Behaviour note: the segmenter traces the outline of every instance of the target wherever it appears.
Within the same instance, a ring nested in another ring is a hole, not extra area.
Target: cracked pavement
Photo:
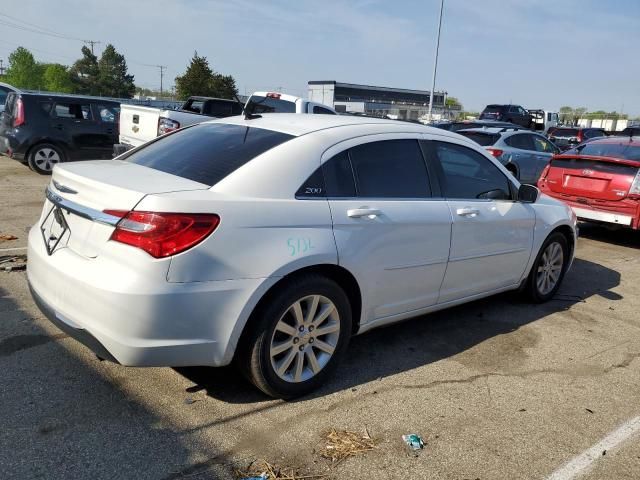
[[[640,234],[582,225],[576,261],[556,299],[544,305],[523,304],[514,294],[501,295],[370,332],[354,339],[336,377],[318,393],[291,403],[268,399],[244,382],[233,369],[185,368],[133,369],[98,361],[90,351],[52,326],[38,311],[28,293],[25,272],[0,273],[0,478],[56,478],[219,479],[232,478],[233,469],[260,458],[283,466],[294,465],[338,479],[542,479],[630,418],[640,414]],[[19,239],[0,243],[0,249],[25,246],[27,228],[38,219],[47,178],[38,176],[16,162],[0,156],[0,233],[15,234]],[[319,456],[322,434],[332,428],[362,431],[366,428],[379,443],[376,450],[334,465]],[[640,474],[640,441],[635,438],[601,458],[585,479],[636,479]],[[415,456],[407,452],[400,435],[417,432],[426,440],[426,448]]]

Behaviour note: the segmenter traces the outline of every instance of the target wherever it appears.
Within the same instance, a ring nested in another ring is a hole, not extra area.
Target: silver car
[[[503,164],[521,183],[536,184],[544,167],[548,164],[553,155],[560,152],[559,148],[543,135],[526,130],[499,128],[477,128],[458,131],[458,133],[474,141],[483,147]]]

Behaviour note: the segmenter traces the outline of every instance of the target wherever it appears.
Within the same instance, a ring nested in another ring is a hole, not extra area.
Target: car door
[[[451,217],[448,205],[434,189],[416,134],[408,135],[373,135],[344,142],[327,151],[323,157],[323,170],[334,227],[334,233],[340,264],[355,275],[360,285],[363,302],[363,321],[389,319],[433,305],[437,302],[440,286],[443,279],[449,254]]]
[[[534,170],[530,173],[531,181],[522,183],[528,183],[536,185],[539,178],[543,170],[548,164],[552,156],[560,152],[559,148],[556,146],[544,136],[535,134],[537,135],[532,135],[532,138],[536,152],[535,157]]]
[[[516,192],[504,172],[491,160],[474,149],[458,143],[439,141],[432,141],[430,145],[431,158],[437,170],[442,194],[446,199],[452,216],[452,231],[449,260],[438,303],[446,303],[507,288],[516,285],[522,277],[531,253],[535,216],[532,206],[514,201]]]
[[[509,147],[508,156],[509,161],[517,167],[518,179],[523,183],[529,183],[534,176],[537,160],[536,156],[537,154],[533,140],[533,134],[524,132],[517,132],[505,137],[503,141]]]
[[[75,100],[57,100],[51,111],[51,126],[56,135],[64,141],[68,147],[67,154],[73,159],[92,159],[101,158],[104,142],[104,136],[100,122],[96,119],[90,102],[81,99]]]

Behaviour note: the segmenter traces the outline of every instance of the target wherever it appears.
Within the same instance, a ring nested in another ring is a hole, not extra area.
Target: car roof
[[[477,127],[475,128],[464,129],[462,130],[458,130],[458,133],[463,132],[485,133],[488,134],[515,133],[517,132],[520,133],[537,133],[530,130],[524,128],[510,127]]]
[[[0,82],[0,86],[5,87],[15,92],[20,92],[20,89],[10,84],[2,82]]]
[[[240,125],[276,131],[290,135],[299,136],[326,129],[351,126],[372,126],[373,130],[394,132],[421,133],[428,133],[455,138],[461,138],[454,133],[420,124],[389,119],[343,115],[329,115],[285,113],[266,113],[257,118],[247,119],[243,116],[235,116],[211,121],[206,123],[222,123]]]
[[[84,95],[62,94],[53,94],[30,91],[18,91],[22,97],[44,98],[48,99],[77,100],[84,100],[89,101],[106,103],[113,104],[121,104],[122,102],[116,100],[100,97],[90,96]]]
[[[609,136],[607,137],[597,138],[590,141],[589,144],[614,144],[618,143],[621,144],[625,144],[633,146],[640,146],[640,136]]]

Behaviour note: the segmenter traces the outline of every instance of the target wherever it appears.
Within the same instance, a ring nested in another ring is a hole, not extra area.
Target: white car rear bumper
[[[48,255],[37,224],[29,233],[28,264],[28,280],[36,303],[47,317],[60,328],[90,348],[99,356],[130,366],[182,366],[201,365],[220,366],[230,363],[241,328],[235,328],[239,321],[245,322],[255,293],[265,279],[250,279],[188,283],[168,283],[165,278],[150,279],[124,265],[115,265],[112,260],[82,257],[68,248],[59,249]]]
[[[606,212],[576,207],[571,206],[579,219],[591,220],[615,224],[630,226],[634,218],[630,216]]]

